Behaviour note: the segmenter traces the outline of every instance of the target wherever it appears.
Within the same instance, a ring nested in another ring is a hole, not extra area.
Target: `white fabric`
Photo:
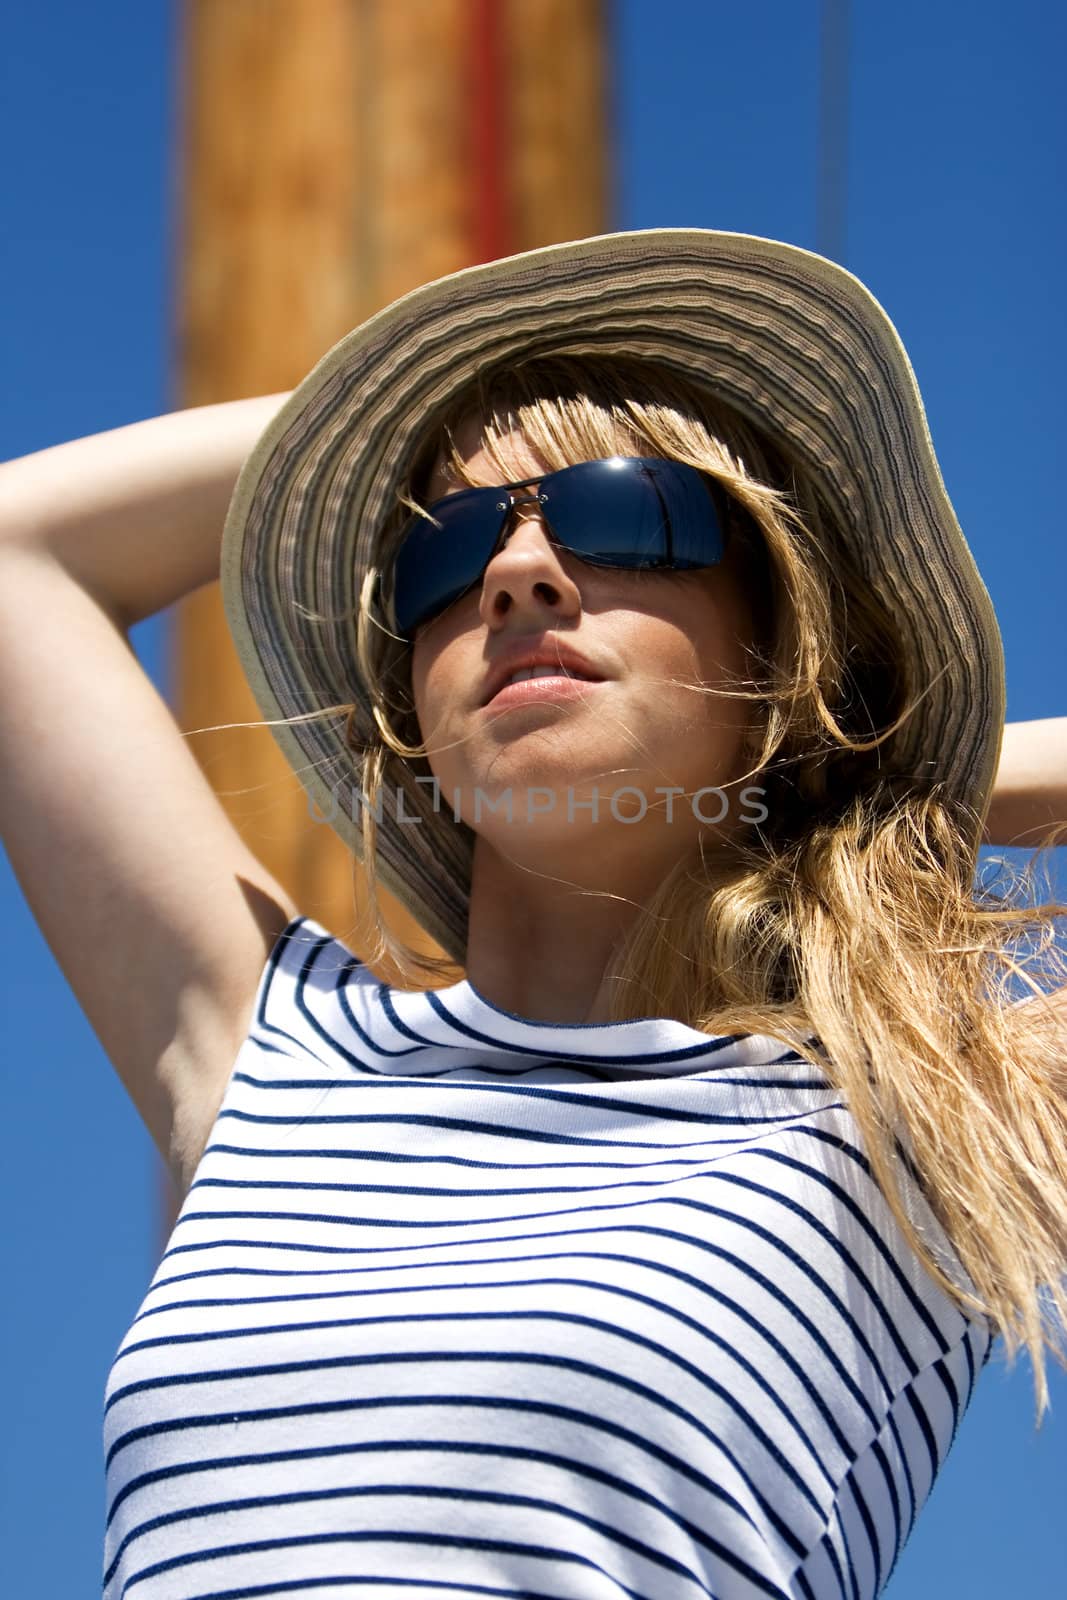
[[[468,984],[416,994],[388,988],[313,921],[298,917],[280,938],[261,979],[252,1026],[166,1252],[108,1376],[105,1425],[107,1472],[106,1600],[266,1596],[535,1596],[553,1600],[754,1600],[761,1596],[866,1600],[880,1592],[949,1447],[991,1346],[987,1323],[966,1318],[920,1267],[870,1176],[854,1122],[821,1072],[772,1038],[710,1038],[672,1020],[564,1026],[527,1022],[493,1007]],[[960,1268],[912,1181],[908,1205],[946,1262]]]

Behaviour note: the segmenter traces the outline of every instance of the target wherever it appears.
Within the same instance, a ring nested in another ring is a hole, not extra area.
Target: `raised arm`
[[[140,667],[127,637],[130,626],[217,577],[225,512],[241,464],[286,395],[280,394],[177,412],[55,446],[0,465],[0,827],[13,868],[41,930],[182,1190],[190,1182],[250,1018],[255,987],[272,944],[296,910],[280,886],[244,845],[207,784],[166,705]]]
[[[1067,716],[1009,723],[1005,726],[1001,755],[982,843],[988,846],[1036,848],[1056,824],[1067,824]]]

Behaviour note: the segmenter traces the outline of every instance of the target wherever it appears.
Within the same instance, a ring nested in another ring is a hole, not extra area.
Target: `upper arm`
[[[1054,1016],[1063,1021],[1065,1036],[1067,1036],[1067,986],[1063,986],[1046,994],[1025,996],[1013,1003],[1016,1007],[1040,1004],[1045,1004],[1051,1006]]]
[[[1063,1073],[1063,1087],[1067,1092],[1067,985],[1056,989],[1047,994],[1025,996],[1014,1003],[1012,1010],[1017,1013],[1022,1008],[1042,1007],[1050,1020],[1053,1031],[1053,1042],[1059,1053],[1059,1065]]]
[[[8,856],[38,923],[97,1036],[180,1184],[190,1177],[214,1119],[237,1050],[249,1026],[255,992],[270,949],[296,910],[288,896],[244,844],[211,791],[171,714],[137,661],[122,626],[55,561],[39,552],[4,550],[0,575],[0,760],[3,772],[0,813]]]

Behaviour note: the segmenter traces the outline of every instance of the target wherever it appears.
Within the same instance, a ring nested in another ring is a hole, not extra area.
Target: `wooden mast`
[[[174,405],[191,406],[292,388],[346,331],[418,284],[485,259],[610,229],[606,23],[598,0],[189,0],[181,10]],[[303,789],[280,755],[268,727],[193,735],[191,746],[233,822],[302,910],[361,951],[350,855],[328,826],[313,822]],[[229,639],[217,584],[190,596],[177,607],[172,697],[183,730],[260,720]],[[382,901],[391,928],[428,950],[438,949],[388,895]]]

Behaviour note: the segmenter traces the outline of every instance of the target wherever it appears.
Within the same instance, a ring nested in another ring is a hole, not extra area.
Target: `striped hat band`
[[[391,554],[382,537],[397,526],[397,498],[433,424],[479,372],[543,355],[624,356],[645,360],[704,388],[750,421],[807,470],[872,591],[890,610],[915,660],[917,682],[932,685],[919,710],[893,738],[894,767],[943,784],[947,796],[972,807],[982,828],[998,763],[1005,708],[1003,652],[995,614],[942,482],[916,381],[899,337],[879,303],[853,275],[819,256],[779,242],[708,230],[672,228],[610,234],[542,248],[454,273],[411,291],[356,328],[326,353],[266,427],[238,476],[224,531],[221,573],[225,612],[241,662],[263,716],[273,721],[344,703],[356,707],[351,727],[360,740],[375,738],[370,695],[356,661],[354,623],[364,576]],[[427,788],[409,775],[400,806],[384,797],[377,866],[380,879],[455,960],[464,961],[471,862],[471,832],[439,813]],[[344,714],[272,728],[284,754],[322,814],[361,857],[361,754],[346,741]]]

